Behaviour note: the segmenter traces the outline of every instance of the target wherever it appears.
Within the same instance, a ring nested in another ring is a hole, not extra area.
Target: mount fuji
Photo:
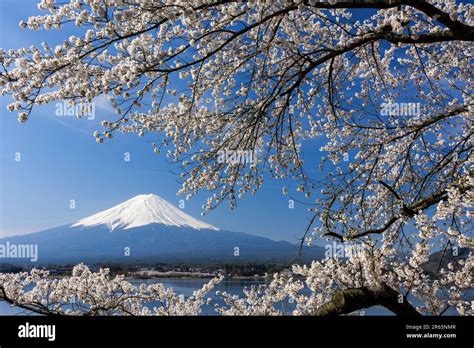
[[[162,198],[154,194],[148,194],[146,195],[138,195],[127,201],[111,208],[80,220],[71,227],[81,226],[86,227],[103,225],[107,225],[111,231],[118,229],[127,229],[154,224],[162,224],[166,226],[184,227],[188,227],[199,230],[203,229],[216,230],[220,229],[200,221],[186,214]]]
[[[225,231],[192,217],[162,198],[154,194],[145,194],[136,196],[111,208],[82,219],[72,224],[26,235],[13,236],[0,239],[0,245],[18,246],[27,245],[37,247],[37,260],[33,261],[25,258],[0,258],[0,262],[15,264],[88,263],[116,262],[121,263],[147,263],[156,262],[173,263],[186,262],[199,263],[222,262],[238,263],[247,262],[290,262],[297,254],[298,246],[285,241],[275,241],[264,237],[238,232]],[[319,247],[306,247],[303,251],[303,261],[322,258],[325,250]]]

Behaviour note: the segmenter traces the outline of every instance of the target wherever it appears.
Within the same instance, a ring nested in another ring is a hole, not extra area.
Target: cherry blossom
[[[222,294],[229,307],[217,308],[221,314],[282,315],[278,305],[290,297],[296,302],[295,314],[346,314],[378,303],[403,316],[418,313],[442,314],[450,306],[462,314],[473,314],[464,294],[472,285],[472,252],[464,259],[454,257],[458,248],[473,248],[472,226],[473,186],[473,76],[474,6],[450,0],[336,1],[274,1],[252,2],[226,1],[76,0],[58,4],[51,0],[42,0],[37,7],[46,14],[29,18],[18,25],[25,30],[58,30],[75,24],[79,31],[56,46],[27,47],[16,50],[1,49],[0,94],[14,98],[7,110],[17,113],[19,122],[28,122],[35,106],[56,101],[87,102],[106,94],[118,115],[114,122],[105,121],[93,135],[99,143],[110,140],[119,133],[158,134],[152,151],[164,153],[180,167],[181,193],[188,199],[201,190],[212,192],[203,207],[204,215],[226,200],[233,209],[248,193],[256,194],[268,178],[291,179],[295,187],[283,188],[283,195],[294,189],[311,208],[312,219],[303,241],[327,239],[358,246],[361,252],[346,259],[328,259],[275,276],[267,286],[246,290],[243,298]],[[7,293],[17,304],[48,295],[41,289],[25,295],[23,278],[39,280],[35,275],[2,275]],[[218,161],[221,151],[246,151],[260,154],[250,165],[236,161]],[[430,274],[423,267],[435,251],[454,261]],[[305,163],[305,150],[323,153],[318,175]],[[417,309],[408,302],[409,294],[422,298],[426,306]],[[148,311],[129,301],[124,308],[135,314]],[[359,300],[359,307],[340,300],[347,295]],[[163,289],[145,289],[161,298]],[[193,314],[201,300],[190,304]],[[312,295],[304,295],[300,290],[310,288]],[[169,312],[184,313],[183,308]]]

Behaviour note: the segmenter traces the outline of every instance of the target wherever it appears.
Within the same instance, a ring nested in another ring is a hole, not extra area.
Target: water
[[[185,279],[169,278],[162,278],[158,279],[148,279],[144,280],[140,279],[129,280],[133,285],[146,284],[161,283],[166,287],[171,287],[177,292],[187,297],[191,296],[193,292],[201,287],[208,282],[208,279],[196,278]],[[242,295],[244,288],[265,283],[264,281],[252,280],[225,280],[214,287],[214,289],[206,295],[213,300],[214,303],[224,304],[222,298],[216,295],[216,291],[225,292],[232,294]],[[3,301],[0,301],[0,315],[32,315],[23,310],[9,305]],[[392,313],[385,308],[377,306],[361,311],[359,315],[392,315]],[[214,315],[216,314],[212,306],[204,306],[202,310],[202,315]],[[286,311],[290,311],[295,306],[288,300],[283,303],[277,304]],[[474,289],[471,289],[466,292],[466,297],[469,301],[474,300]],[[445,315],[456,315],[457,313],[454,308],[450,308]],[[421,301],[413,298],[409,300],[415,305],[421,305]]]

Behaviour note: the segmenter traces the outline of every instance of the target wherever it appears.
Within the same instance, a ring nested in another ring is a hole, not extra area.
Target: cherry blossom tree
[[[72,271],[71,276],[60,279],[50,279],[48,271],[35,269],[30,272],[0,275],[0,295],[5,301],[26,311],[49,315],[80,315],[85,316],[103,315],[199,315],[203,306],[208,303],[206,295],[223,277],[217,277],[210,281],[188,298],[176,293],[170,288],[166,288],[161,284],[146,285],[142,284],[138,287],[125,280],[123,275],[111,277],[108,269],[102,269],[95,273],[90,271],[88,267],[83,264],[78,264]],[[33,287],[29,290],[24,290],[30,286]]]
[[[256,194],[266,178],[290,178],[310,208],[311,218],[303,241],[310,243],[319,237],[337,241],[355,250],[343,258],[328,258],[278,274],[265,287],[247,289],[242,298],[222,293],[227,305],[216,308],[221,314],[274,315],[283,314],[276,304],[290,298],[297,304],[293,314],[312,315],[346,314],[379,304],[399,315],[442,314],[452,306],[461,314],[473,314],[473,309],[464,292],[473,287],[473,253],[462,259],[456,258],[458,248],[472,248],[473,162],[473,76],[474,6],[450,0],[294,1],[239,2],[229,1],[73,0],[63,4],[42,0],[37,7],[48,13],[20,23],[21,28],[59,30],[75,24],[83,34],[71,36],[54,48],[43,42],[42,46],[1,51],[0,94],[14,97],[7,109],[17,112],[20,123],[27,122],[35,106],[64,99],[74,104],[93,101],[96,96],[107,95],[117,112],[116,122],[102,121],[103,129],[93,133],[99,143],[120,133],[159,134],[161,140],[153,144],[155,153],[163,152],[179,165],[182,187],[179,193],[189,198],[202,189],[212,192],[202,210],[205,214],[226,200],[232,208],[247,194]],[[64,282],[43,279],[36,270],[29,275],[3,275],[0,296],[14,304],[45,312],[42,301],[52,304],[75,293],[75,276]],[[93,296],[102,314],[112,312],[111,302],[121,314],[150,314],[139,305],[149,297],[167,297],[162,287],[133,289],[118,280],[111,280],[101,271],[90,279],[105,285]],[[302,154],[308,143],[323,154],[319,177],[311,176]],[[222,151],[250,151],[257,154],[251,164],[222,160]],[[193,302],[186,302],[192,309],[168,309],[168,314],[194,314],[203,300],[200,296]],[[428,273],[424,265],[434,251],[442,252],[438,269]],[[122,283],[126,299],[118,304],[114,294]],[[410,295],[422,299],[425,305],[416,307],[409,302]],[[36,291],[29,295],[22,291],[34,280]],[[87,313],[98,307],[87,301]],[[48,289],[57,289],[53,297]]]

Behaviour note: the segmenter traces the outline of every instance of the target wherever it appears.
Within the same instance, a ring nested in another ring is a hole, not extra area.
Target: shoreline
[[[130,273],[124,274],[126,280],[134,279],[137,280],[160,279],[211,279],[219,275],[216,274],[204,273],[178,272],[157,272],[153,274],[144,274],[142,275]],[[249,280],[262,281],[267,278],[264,276],[233,276],[225,275],[224,278],[226,280]]]

